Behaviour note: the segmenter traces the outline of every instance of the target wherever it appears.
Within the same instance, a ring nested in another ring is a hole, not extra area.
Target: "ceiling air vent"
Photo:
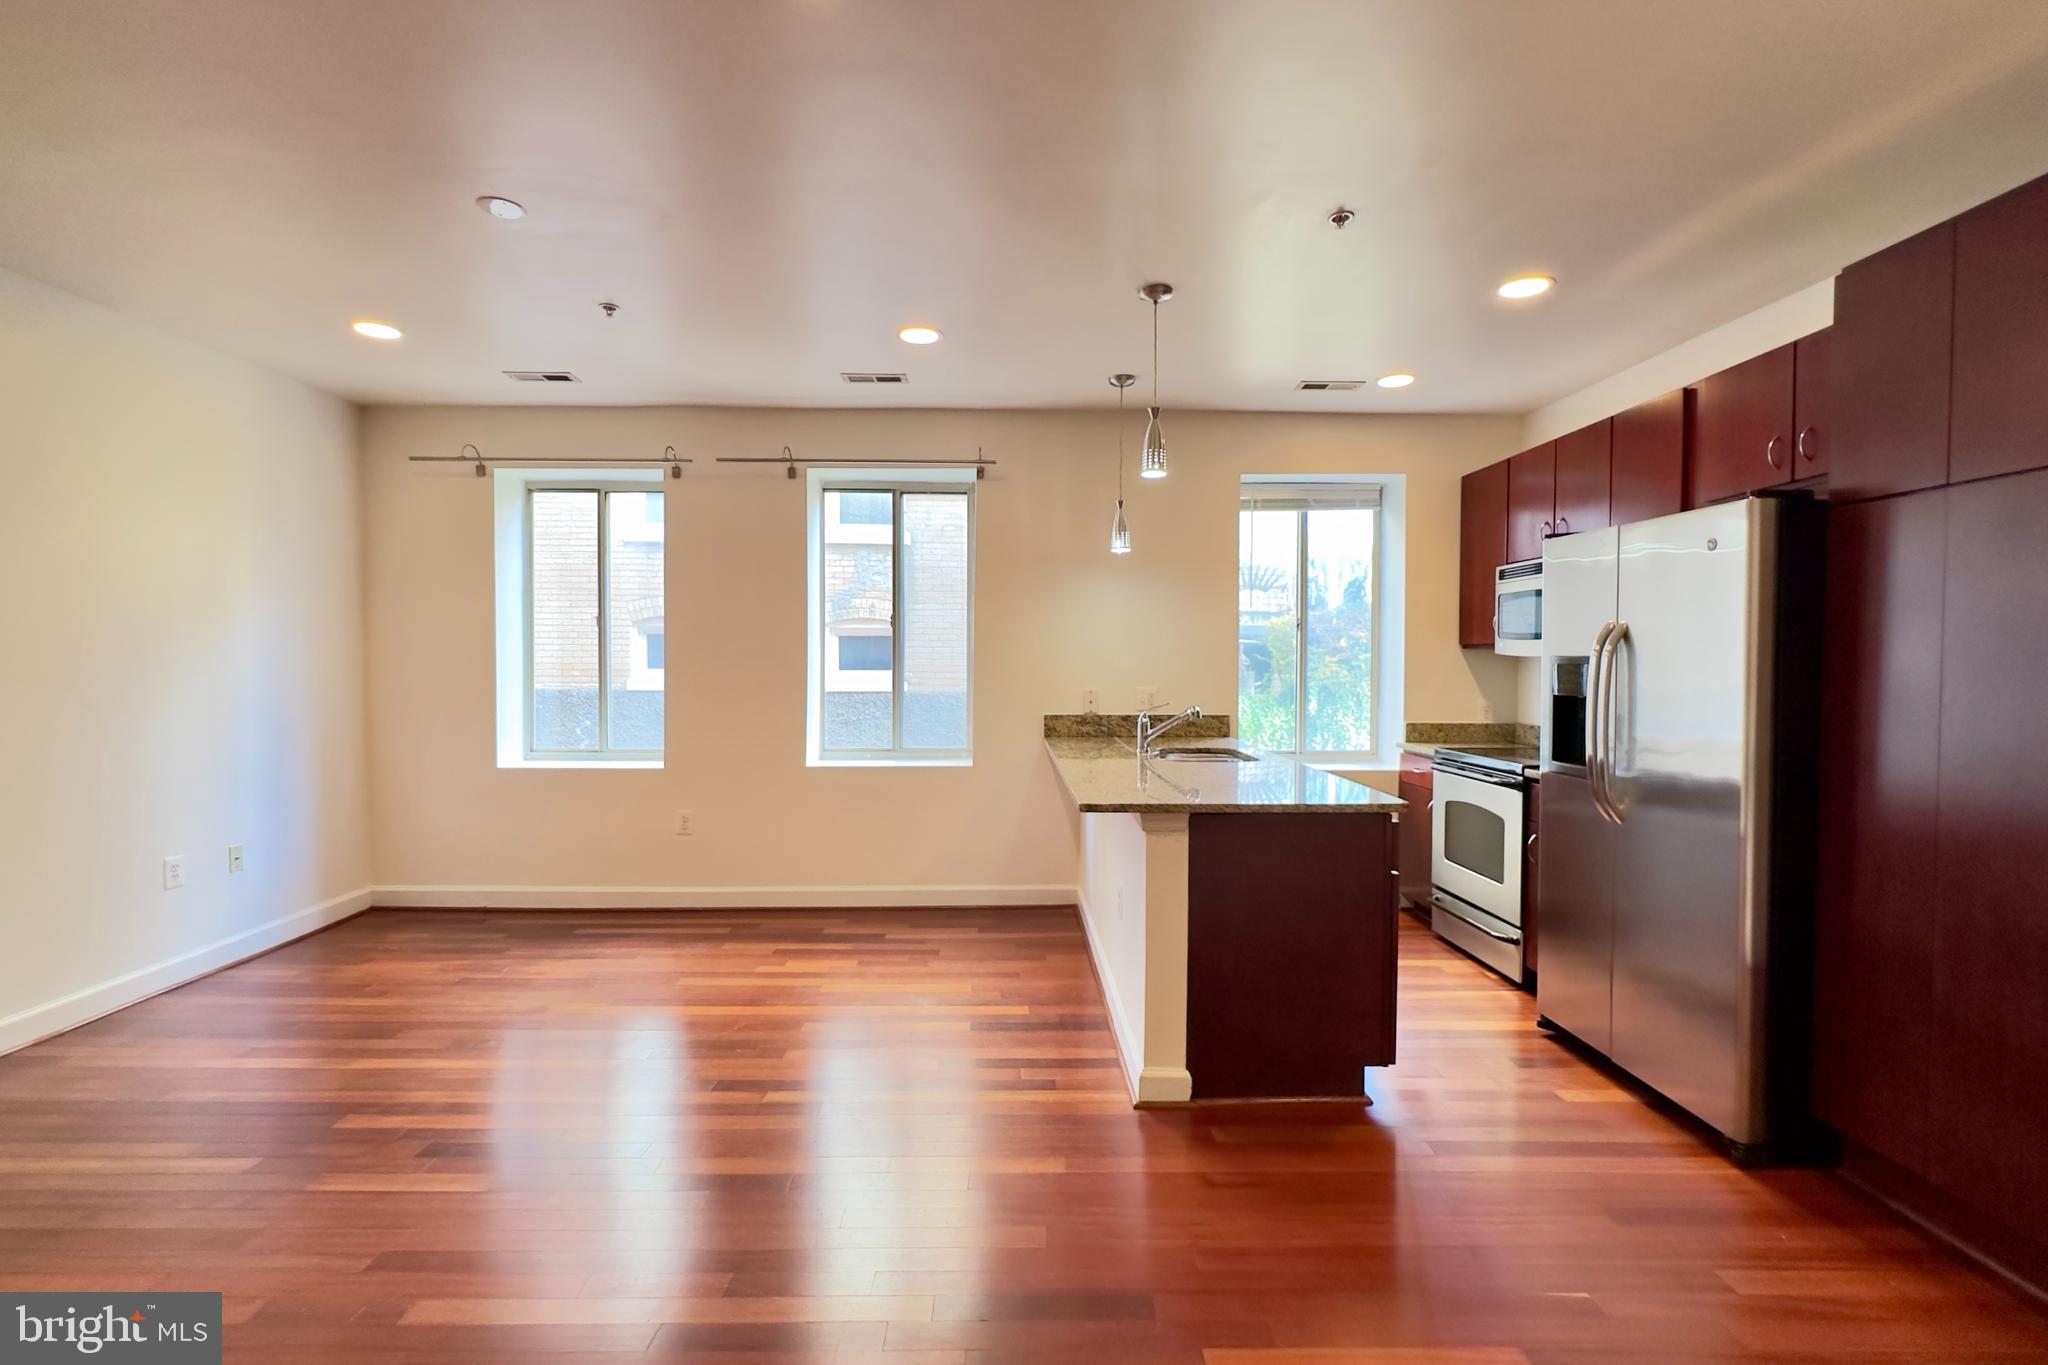
[[[513,381],[531,383],[575,383],[580,382],[574,374],[566,371],[510,370],[502,372]]]
[[[899,385],[907,383],[907,375],[900,373],[875,373],[841,372],[842,381],[852,384],[886,384]]]
[[[1295,387],[1299,391],[1352,391],[1363,387],[1366,381],[1360,380],[1300,380]]]

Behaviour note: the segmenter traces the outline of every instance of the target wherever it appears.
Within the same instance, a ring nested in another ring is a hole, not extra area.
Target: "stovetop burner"
[[[1449,746],[1440,745],[1434,750],[1436,759],[1447,759],[1475,767],[1520,775],[1526,768],[1535,767],[1541,761],[1538,747],[1523,745],[1471,745]]]

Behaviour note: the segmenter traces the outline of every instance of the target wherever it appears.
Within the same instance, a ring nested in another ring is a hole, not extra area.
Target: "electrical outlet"
[[[185,854],[166,856],[163,861],[163,886],[166,891],[180,888],[184,885],[185,871]]]
[[[240,844],[228,845],[227,860],[229,874],[236,874],[242,872],[245,867],[244,846]]]
[[[674,834],[678,836],[691,836],[694,832],[694,811],[680,810],[675,811]]]
[[[1084,689],[1083,696],[1084,713],[1092,715],[1098,713],[1099,705],[1099,694],[1097,689]]]
[[[1157,694],[1158,690],[1156,685],[1142,685],[1137,689],[1138,709],[1143,710],[1157,705]]]

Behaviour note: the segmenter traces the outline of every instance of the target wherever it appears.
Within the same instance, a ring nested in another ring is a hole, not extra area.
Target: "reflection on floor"
[[[227,1292],[228,1361],[618,1361],[659,1353],[694,1361],[1061,1362],[1324,1365],[1406,1362],[2043,1359],[2048,1316],[1817,1172],[1741,1173],[1536,1032],[1531,1002],[1404,921],[1402,1065],[1372,1077],[1373,1106],[1270,1106],[1131,1112],[1073,912],[553,913],[379,912],[0,1061],[0,1289],[214,1288]]]

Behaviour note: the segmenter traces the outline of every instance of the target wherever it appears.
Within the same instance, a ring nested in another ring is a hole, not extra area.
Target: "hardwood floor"
[[[1534,1029],[1532,1004],[1403,919],[1400,1064],[1369,1079],[1373,1104],[1130,1110],[1082,935],[1071,910],[718,913],[377,912],[0,1061],[0,1289],[182,1288],[226,1291],[228,1360],[243,1362],[687,1361],[1062,1362],[1213,1365],[1490,1365],[1527,1361],[2038,1361],[2048,1355],[2048,1315],[1821,1172],[1742,1173]]]

